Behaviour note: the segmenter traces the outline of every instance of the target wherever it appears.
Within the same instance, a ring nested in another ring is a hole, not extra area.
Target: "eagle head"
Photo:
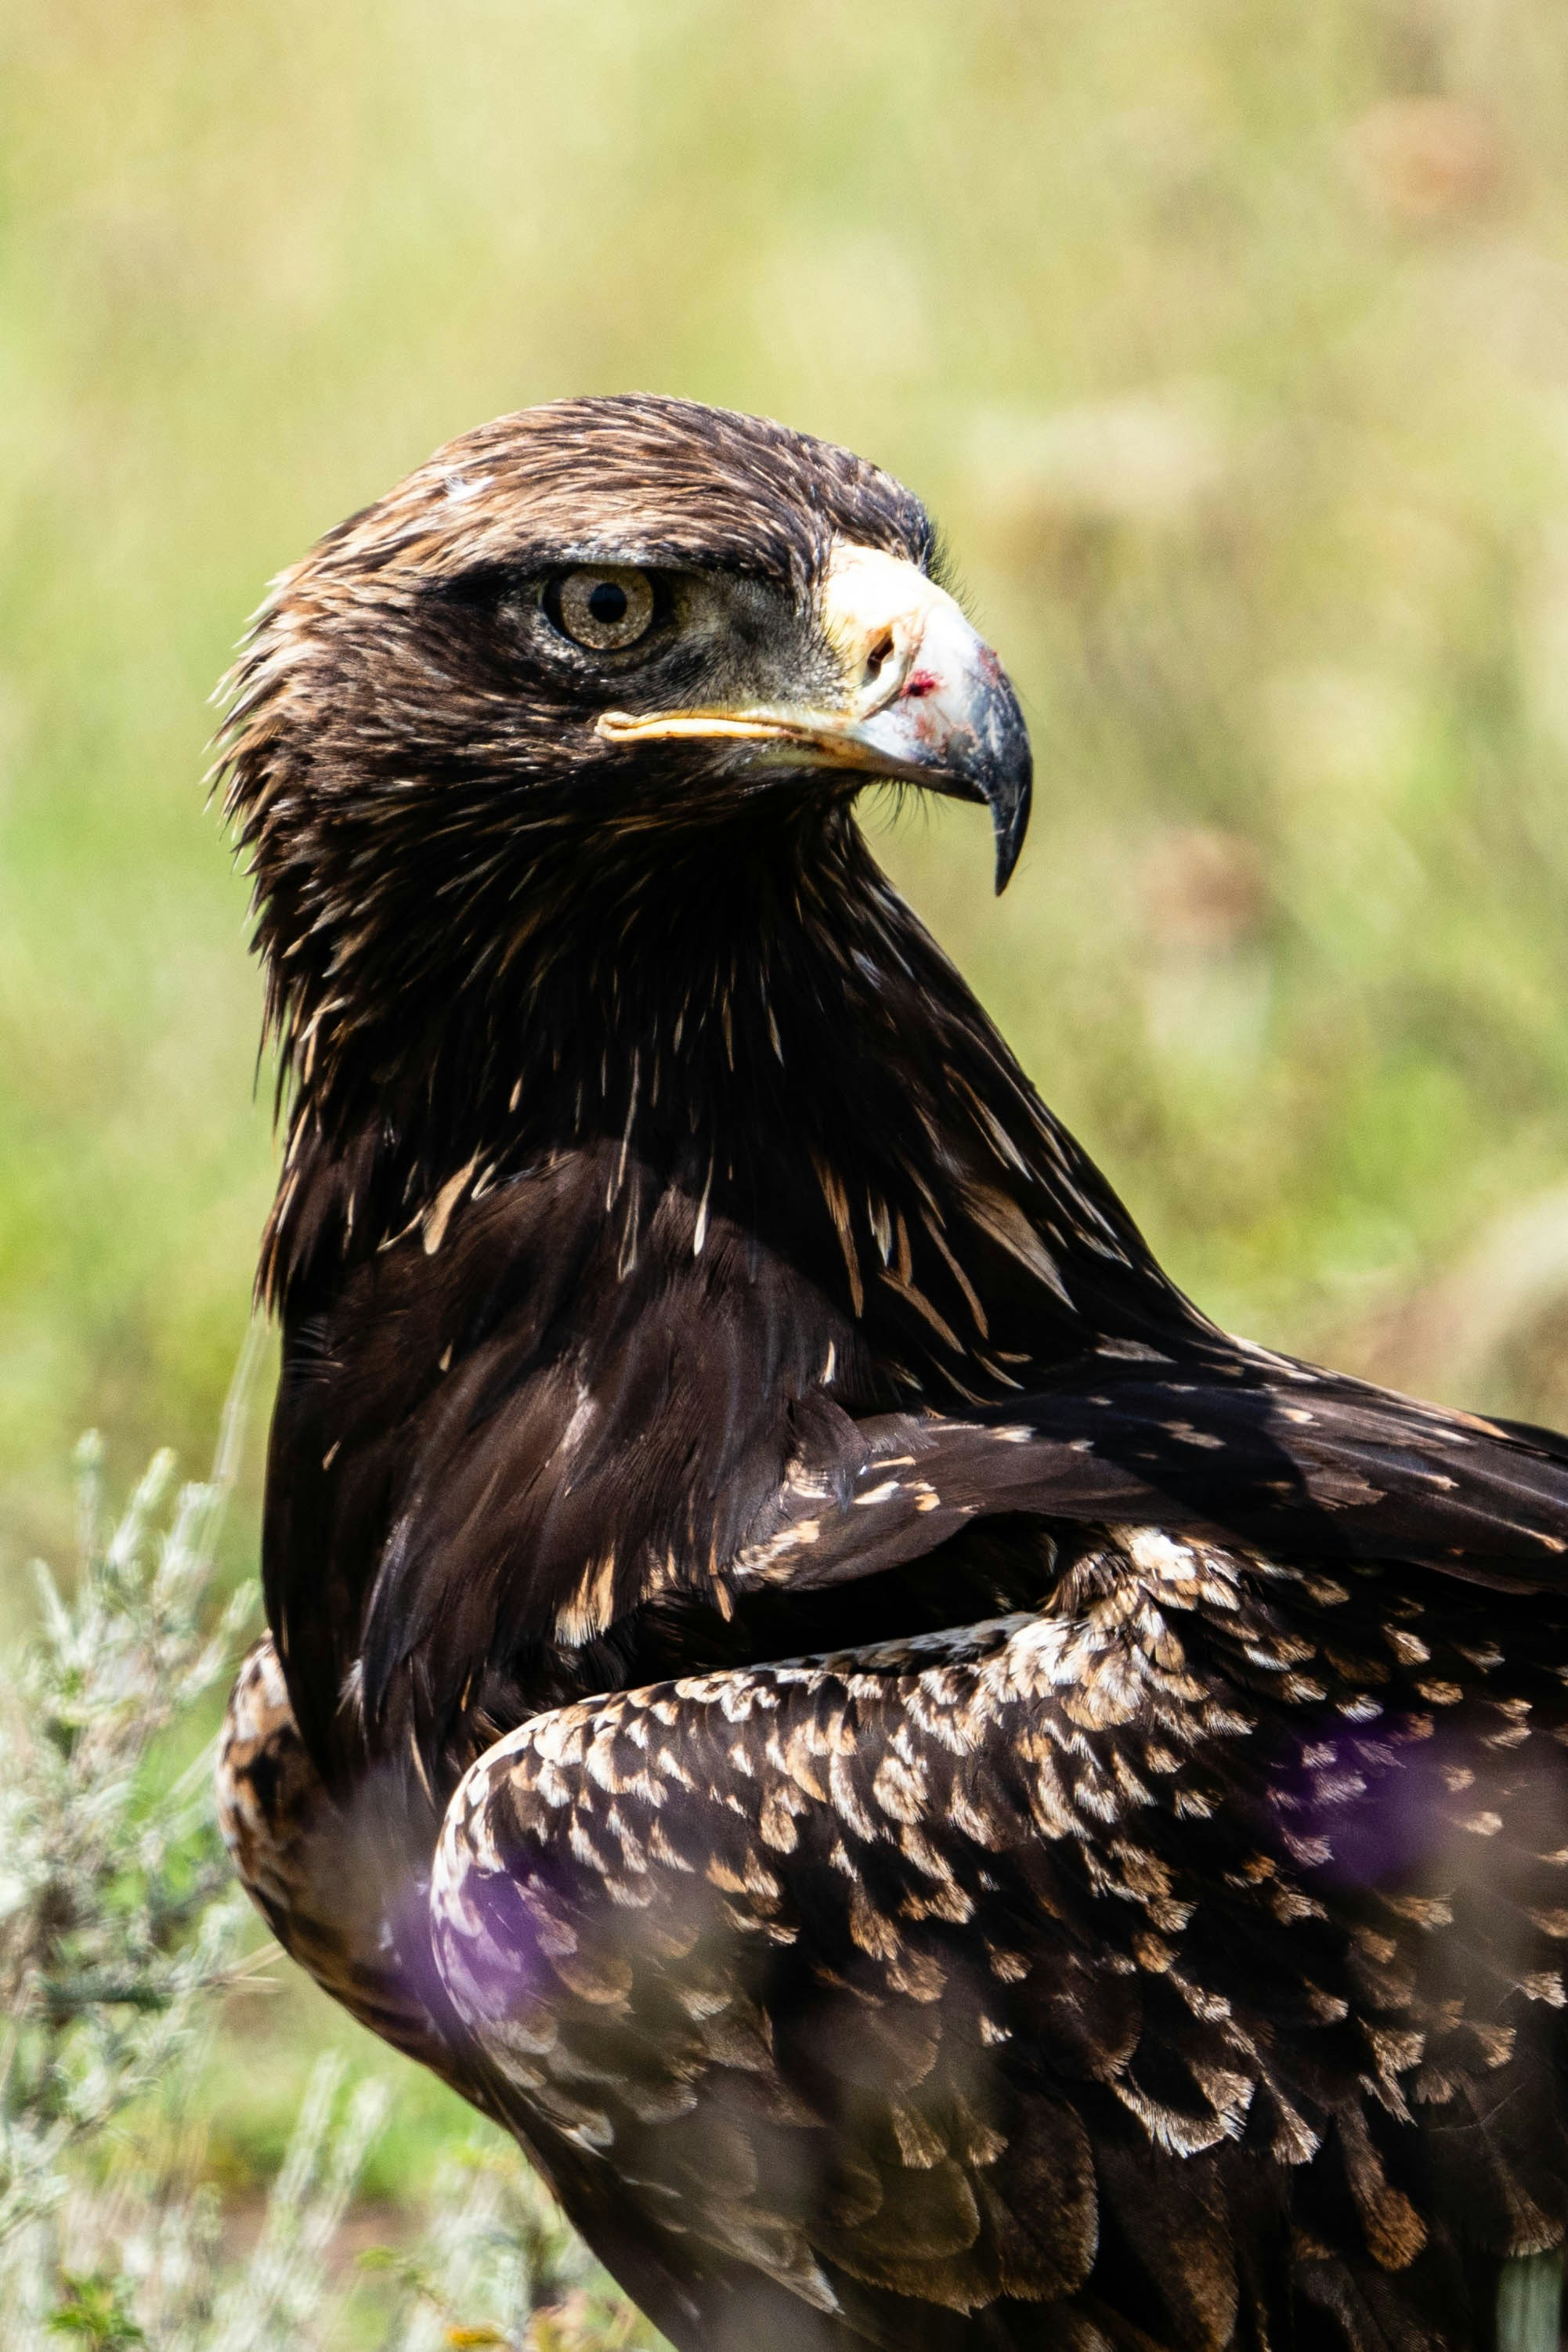
[[[233,674],[224,761],[227,804],[254,873],[273,1016],[298,1078],[412,996],[482,981],[543,928],[592,925],[646,895],[653,851],[668,890],[683,867],[700,885],[830,836],[866,782],[900,780],[991,807],[1001,888],[1016,863],[1028,813],[1031,755],[1016,698],[998,662],[933,573],[934,533],[922,506],[886,473],[843,451],[772,423],[666,398],[625,396],[563,401],[501,418],[452,441],[384,497],[334,530],[274,584]]]

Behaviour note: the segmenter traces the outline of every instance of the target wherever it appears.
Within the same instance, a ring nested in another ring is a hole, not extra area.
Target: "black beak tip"
[[[1011,880],[1019,861],[1027,829],[1032,799],[1032,779],[1026,769],[1008,793],[999,793],[992,802],[995,853],[994,894],[1000,897]]]
[[[995,848],[995,893],[1003,894],[1017,866],[1026,835],[1032,803],[1033,772],[1032,750],[1022,715],[1009,691],[1005,716],[1006,723],[994,730],[990,747],[989,773],[984,780],[984,796],[992,812]]]
[[[992,814],[995,848],[995,894],[1000,897],[1016,871],[1026,834],[1032,801],[1033,757],[1026,723],[1012,686],[996,665],[976,731],[982,754],[976,764],[975,781]]]

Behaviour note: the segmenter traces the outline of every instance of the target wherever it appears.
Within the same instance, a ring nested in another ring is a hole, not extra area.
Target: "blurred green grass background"
[[[371,11],[310,0],[13,0],[0,35],[0,1582],[37,1547],[64,1551],[70,1442],[96,1423],[122,1477],[160,1441],[201,1465],[240,1338],[273,1160],[244,900],[202,793],[207,696],[267,576],[449,436],[494,413],[567,392],[643,386],[769,412],[873,455],[919,488],[942,519],[968,598],[1026,696],[1040,772],[1033,841],[1009,896],[993,903],[983,817],[923,809],[883,834],[886,858],[1190,1290],[1251,1335],[1463,1402],[1568,1421],[1568,19],[1552,0],[922,0],[876,13],[811,0],[384,0]],[[252,2143],[282,2127],[318,2013],[289,1994],[245,2077]],[[259,1417],[235,1561],[252,1551]]]

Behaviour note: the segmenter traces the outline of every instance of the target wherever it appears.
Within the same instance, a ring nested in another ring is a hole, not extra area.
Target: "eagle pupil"
[[[628,600],[626,590],[616,583],[605,581],[595,584],[587,599],[587,609],[593,619],[603,626],[613,626],[620,623],[626,614]]]

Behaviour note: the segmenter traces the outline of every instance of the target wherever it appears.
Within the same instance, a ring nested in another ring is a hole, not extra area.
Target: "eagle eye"
[[[595,566],[575,568],[551,580],[544,593],[544,610],[552,624],[574,644],[593,651],[620,651],[634,646],[647,635],[656,617],[658,603],[654,583],[646,572],[625,567]]]

